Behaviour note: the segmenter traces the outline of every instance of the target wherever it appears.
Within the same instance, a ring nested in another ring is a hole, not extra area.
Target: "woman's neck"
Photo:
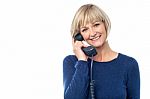
[[[101,47],[97,48],[96,47],[97,53],[97,55],[92,58],[96,61],[103,62],[105,62],[110,61],[116,58],[117,58],[118,54],[118,53],[113,51],[110,47],[108,43],[108,41],[106,41]]]

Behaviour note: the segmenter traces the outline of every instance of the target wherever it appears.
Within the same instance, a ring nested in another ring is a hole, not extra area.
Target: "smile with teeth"
[[[96,37],[92,39],[90,39],[94,41],[100,38],[102,36],[97,36],[99,37]]]

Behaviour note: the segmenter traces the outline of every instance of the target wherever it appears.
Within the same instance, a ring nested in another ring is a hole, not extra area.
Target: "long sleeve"
[[[127,83],[127,99],[140,99],[140,78],[139,67],[137,61],[134,59],[133,59],[129,67],[128,71],[128,75],[127,78],[128,76]]]
[[[88,62],[86,61],[76,61],[78,60],[74,58],[76,57],[70,56],[68,56],[64,59],[63,64],[63,76],[64,92],[64,99],[86,99],[87,97],[87,93],[89,82],[89,78],[88,73],[89,75]]]

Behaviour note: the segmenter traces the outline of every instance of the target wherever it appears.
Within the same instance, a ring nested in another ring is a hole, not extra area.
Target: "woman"
[[[107,40],[111,25],[108,17],[104,11],[97,6],[92,4],[88,4],[81,6],[76,13],[72,22],[71,31],[72,37],[73,37],[72,41],[73,49],[75,55],[69,55],[64,58],[63,63],[63,73],[64,93],[64,99],[140,99],[140,76],[139,69],[137,61],[133,58],[124,54],[116,52],[111,49]],[[85,41],[96,49],[97,54],[95,56],[89,57],[83,52],[82,48],[87,47],[83,41],[79,41],[75,39],[74,38],[76,34],[77,34],[80,33]],[[90,85],[93,84],[95,85]]]

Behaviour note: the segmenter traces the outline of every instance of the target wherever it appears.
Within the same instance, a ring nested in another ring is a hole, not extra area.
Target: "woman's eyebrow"
[[[81,30],[83,28],[88,28],[85,26],[81,26]]]
[[[100,23],[100,21],[94,21],[93,24],[96,23]]]

